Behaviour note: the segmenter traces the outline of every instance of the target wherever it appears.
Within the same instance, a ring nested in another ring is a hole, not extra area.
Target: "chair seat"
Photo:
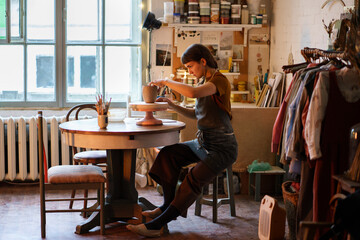
[[[55,184],[72,183],[102,183],[106,181],[106,179],[103,173],[101,168],[96,166],[90,165],[63,165],[61,166],[57,166],[51,167],[48,171],[48,179],[49,183]]]
[[[88,151],[85,151],[76,153],[73,157],[74,161],[82,163],[87,163],[85,164],[91,163],[93,164],[106,163],[107,159],[106,151],[104,150],[92,150]]]

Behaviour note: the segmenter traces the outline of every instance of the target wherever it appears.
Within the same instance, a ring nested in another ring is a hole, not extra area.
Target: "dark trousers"
[[[192,163],[197,163],[195,167],[191,168],[189,172],[187,173],[174,198],[170,204],[176,207],[180,213],[183,213],[194,203],[201,193],[202,187],[210,183],[217,174],[201,161],[188,146],[181,144],[176,144],[162,148],[155,160],[154,164],[150,170],[149,175],[159,184],[163,186],[165,185],[169,186],[165,188],[171,187],[175,189],[177,184],[182,167],[186,166]]]

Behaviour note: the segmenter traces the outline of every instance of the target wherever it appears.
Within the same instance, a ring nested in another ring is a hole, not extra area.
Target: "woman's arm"
[[[187,97],[194,98],[198,98],[207,96],[215,94],[217,90],[215,85],[213,83],[209,82],[206,83],[200,86],[198,86],[194,87],[183,83],[171,80],[166,79],[164,80],[156,80],[151,82],[150,84],[162,87],[163,86],[167,86],[173,90]]]
[[[185,108],[178,105],[174,103],[169,99],[164,97],[161,97],[156,100],[158,102],[167,102],[170,108],[179,113],[189,118],[196,119],[195,112],[195,110],[193,109]]]

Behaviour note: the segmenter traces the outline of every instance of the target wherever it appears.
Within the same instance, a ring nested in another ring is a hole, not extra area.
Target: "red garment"
[[[348,162],[350,130],[352,126],[360,122],[360,99],[356,102],[352,103],[347,102],[342,95],[337,84],[336,75],[334,71],[329,71],[329,98],[322,126],[321,137],[320,143],[321,147],[322,157],[316,160],[313,187],[313,221],[331,221],[333,214],[329,207],[330,198],[336,193],[335,181],[332,179],[332,175],[338,174],[342,174],[350,167]]]
[[[292,80],[288,89],[286,93],[283,101],[281,105],[274,124],[272,133],[271,152],[272,152],[276,153],[278,150],[279,144],[281,140],[282,133],[284,122],[286,110],[288,102],[286,101],[287,97],[291,91],[293,86],[294,81],[298,76],[298,72],[296,72],[292,79]]]

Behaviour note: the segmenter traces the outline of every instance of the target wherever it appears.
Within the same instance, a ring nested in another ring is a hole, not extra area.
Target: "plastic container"
[[[210,16],[201,16],[200,19],[200,23],[203,24],[210,24]]]
[[[167,23],[173,23],[174,6],[174,2],[164,2],[164,21]]]
[[[257,16],[254,14],[252,14],[250,19],[250,23],[253,24],[257,24]]]
[[[241,5],[239,4],[232,4],[231,7],[231,16],[240,16],[241,14]]]
[[[210,2],[201,2],[201,0],[199,4],[200,8],[210,8]]]
[[[227,17],[221,16],[220,21],[221,24],[229,24],[230,22],[230,17]]]
[[[184,7],[185,1],[183,0],[175,0],[174,2],[175,6],[174,13],[180,13],[180,15],[183,15],[184,13]]]
[[[200,7],[200,15],[203,16],[210,16],[210,11],[211,13],[210,8],[211,7]]]
[[[196,2],[189,2],[188,6],[188,10],[189,12],[192,11],[199,11],[199,4]]]
[[[210,15],[211,23],[214,24],[219,24],[219,8],[211,8],[211,17]]]
[[[189,15],[187,16],[192,17],[198,17],[199,15],[199,11],[189,11]]]
[[[259,15],[256,16],[256,24],[260,24],[261,25],[263,21],[263,16],[259,14]]]
[[[190,17],[189,15],[188,19],[188,23],[191,24],[199,24],[200,22],[200,17],[198,16]]]
[[[234,24],[241,24],[241,20],[240,16],[232,16],[231,19],[231,23]]]
[[[249,24],[249,10],[247,5],[243,5],[241,11],[241,23],[244,24]]]
[[[181,21],[181,14],[179,13],[174,13],[173,20],[174,23],[180,23]]]

